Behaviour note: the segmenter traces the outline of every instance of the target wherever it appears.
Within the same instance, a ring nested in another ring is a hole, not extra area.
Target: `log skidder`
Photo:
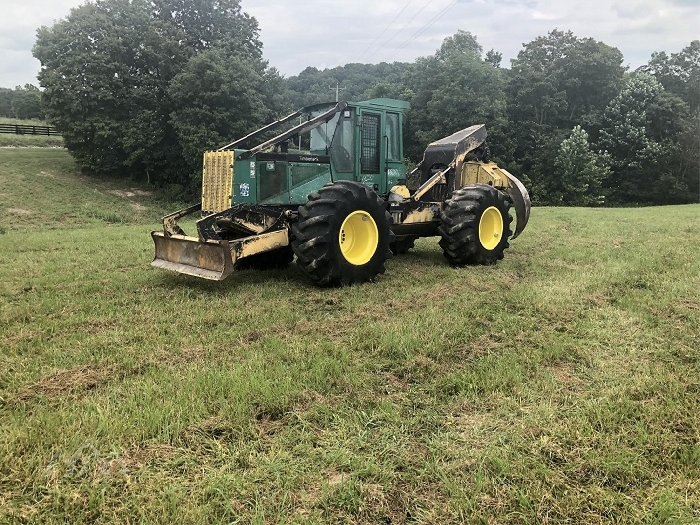
[[[338,102],[305,107],[216,150],[203,153],[202,202],[163,217],[163,230],[151,232],[155,247],[153,266],[207,279],[222,280],[239,268],[283,268],[294,260],[316,286],[350,285],[374,280],[385,271],[386,259],[412,250],[416,239],[437,236],[446,258],[452,265],[493,264],[503,257],[504,251],[526,226],[531,211],[528,191],[517,178],[491,161],[484,124],[473,125],[429,144],[419,165],[409,174],[404,163],[403,130],[404,113],[411,105],[404,101],[381,98],[358,102]],[[196,235],[188,236],[176,221],[198,212],[202,215],[196,222]],[[283,131],[268,139],[276,127]],[[409,188],[406,182],[414,181],[418,188]]]
[[[341,181],[328,184],[309,195],[308,202],[299,208],[299,218],[292,226],[292,238],[291,245],[297,258],[297,263],[315,284],[323,286],[342,284],[347,285],[369,281],[385,271],[385,261],[392,256],[390,244],[393,240],[391,229],[392,218],[388,211],[388,202],[382,199],[371,189],[363,184],[351,181]]]

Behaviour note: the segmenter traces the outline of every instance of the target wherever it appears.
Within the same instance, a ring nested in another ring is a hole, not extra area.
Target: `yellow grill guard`
[[[234,173],[233,165],[234,163],[234,151],[210,151],[204,153],[203,160],[202,210],[204,214],[217,213],[231,207],[232,192]]]

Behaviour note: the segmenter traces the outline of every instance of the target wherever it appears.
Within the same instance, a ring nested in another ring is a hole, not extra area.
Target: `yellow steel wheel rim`
[[[379,235],[377,226],[370,214],[362,210],[358,210],[349,214],[345,219],[341,227],[339,234],[339,243],[342,254],[347,261],[354,265],[363,265],[370,261],[377,249],[379,241]]]
[[[493,250],[500,243],[503,232],[503,218],[501,213],[496,207],[492,206],[483,211],[479,224],[479,239],[482,246],[488,250]]]

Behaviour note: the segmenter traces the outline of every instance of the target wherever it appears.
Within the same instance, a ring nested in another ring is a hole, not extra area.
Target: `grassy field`
[[[49,150],[0,150],[0,353],[0,522],[19,523],[571,523],[700,523],[700,205],[630,209],[536,208],[527,229],[496,267],[449,268],[434,240],[421,240],[410,254],[392,259],[378,283],[341,289],[314,289],[294,265],[283,271],[239,271],[221,284],[151,269],[152,245],[149,235],[164,207],[135,187],[79,177],[64,152]]]
[[[149,190],[125,182],[80,175],[71,157],[63,149],[41,148],[0,148],[0,232],[15,230],[27,232],[68,227],[103,226],[107,224],[142,224],[154,222],[178,204],[157,202]]]
[[[2,133],[0,136],[0,147],[54,147],[58,148],[63,146],[63,140],[61,136],[24,135],[8,134]],[[14,124],[44,126],[48,125],[46,122],[37,120],[25,120],[0,117],[0,124]]]

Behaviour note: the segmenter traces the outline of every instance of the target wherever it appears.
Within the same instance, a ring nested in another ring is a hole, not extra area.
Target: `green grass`
[[[50,125],[46,121],[33,119],[20,119],[5,117],[0,117],[0,124],[16,124],[27,125],[46,126]]]
[[[150,190],[123,180],[92,177],[80,175],[71,157],[63,149],[33,148],[8,149],[0,149],[0,232],[54,229],[62,229],[68,226],[79,226],[113,224],[141,224],[155,221],[179,205],[155,200]]]
[[[700,345],[700,206],[627,209],[535,208],[528,228],[495,267],[448,268],[433,238],[421,240],[410,254],[392,259],[378,283],[341,289],[314,289],[295,266],[283,271],[240,271],[218,284],[150,268],[156,204],[141,196],[144,215],[131,219],[129,197],[120,197],[123,208],[113,208],[113,185],[76,175],[67,157],[18,157],[0,160],[0,192],[38,215],[43,225],[3,209],[6,232],[0,240],[0,522],[35,523],[690,523],[700,521],[700,402],[698,349]],[[9,180],[22,177],[39,182],[42,169],[56,178],[37,186]]]
[[[61,136],[27,135],[19,135],[2,133],[0,136],[0,147],[49,147],[58,148],[63,147],[63,140]],[[26,120],[0,117],[0,124],[14,124],[44,126],[50,125],[48,123],[38,120]]]

